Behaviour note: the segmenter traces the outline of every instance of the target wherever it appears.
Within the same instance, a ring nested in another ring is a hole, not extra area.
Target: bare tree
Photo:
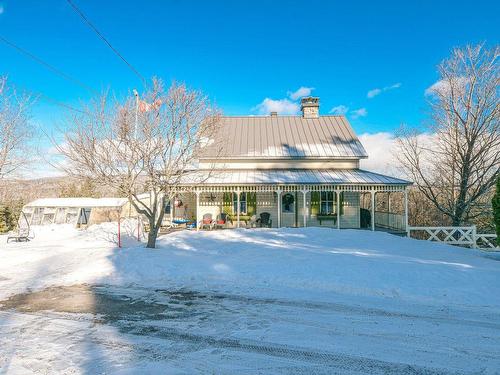
[[[500,78],[498,58],[500,50],[498,46],[489,50],[480,45],[454,49],[450,58],[442,62],[438,67],[440,80],[427,91],[431,112],[430,125],[427,133],[418,132],[404,127],[398,136],[398,148],[397,157],[403,168],[423,195],[432,202],[437,209],[450,218],[452,225],[460,225],[480,215],[480,210],[474,210],[476,204],[480,202],[485,195],[491,192],[500,168],[500,143],[498,87]]]
[[[33,103],[32,99],[29,95],[22,93],[18,93],[14,87],[9,85],[6,77],[0,77],[0,179],[15,172],[27,163],[28,160],[26,146],[32,134],[32,130],[29,123],[30,113],[30,108]]]
[[[65,141],[57,147],[65,161],[64,171],[73,175],[89,177],[98,182],[123,193],[138,213],[146,217],[150,227],[147,246],[153,249],[163,219],[166,203],[177,195],[186,176],[191,176],[197,150],[209,143],[220,118],[219,114],[210,104],[207,98],[199,92],[190,90],[185,85],[173,84],[166,92],[161,81],[155,79],[151,89],[141,98],[130,98],[123,103],[115,101],[111,103],[106,94],[92,103],[85,109],[86,115],[77,115],[72,117],[70,126],[64,136]],[[149,199],[141,199],[140,193],[149,193]]]

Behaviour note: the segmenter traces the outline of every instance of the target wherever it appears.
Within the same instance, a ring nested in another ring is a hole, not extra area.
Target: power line
[[[113,47],[109,41],[105,38],[93,24],[78,7],[74,4],[72,0],[67,0],[68,3],[74,10],[84,21],[108,46],[131,70],[139,77],[144,85],[146,85],[146,81],[144,77],[121,55],[117,49]]]
[[[10,84],[14,87],[18,89],[20,89],[34,96],[38,96],[46,100],[47,101],[52,103],[70,110],[84,114],[88,113],[84,111],[76,108],[68,104],[61,102],[46,95],[41,92],[27,89],[24,88],[9,79]]]
[[[46,62],[32,53],[24,49],[0,35],[0,41],[4,42],[7,45],[21,53],[27,56],[34,61],[48,69],[54,73],[67,80],[71,82],[80,86],[93,94],[97,94],[97,92],[89,86],[82,82],[72,77]]]

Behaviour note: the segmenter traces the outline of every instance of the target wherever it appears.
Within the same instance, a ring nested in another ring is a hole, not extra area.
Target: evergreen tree
[[[496,183],[496,192],[492,200],[493,213],[494,219],[494,223],[496,228],[497,240],[497,245],[500,246],[500,174],[497,178]]]
[[[13,220],[12,213],[9,207],[4,205],[3,205],[1,206],[0,207],[0,233],[5,233],[13,229]]]

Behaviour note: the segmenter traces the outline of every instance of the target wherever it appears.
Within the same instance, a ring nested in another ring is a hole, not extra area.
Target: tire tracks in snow
[[[246,339],[234,339],[205,335],[191,334],[181,330],[168,328],[162,328],[144,323],[140,325],[136,322],[130,322],[122,321],[117,327],[123,333],[129,335],[158,338],[167,340],[173,343],[194,344],[194,347],[189,347],[189,352],[210,348],[214,348],[273,357],[288,360],[286,367],[280,366],[284,371],[292,370],[296,373],[330,373],[335,370],[341,373],[360,374],[438,375],[469,374],[468,372],[451,371],[435,368],[380,360],[359,356],[315,350],[299,347]],[[115,339],[104,337],[90,337],[86,330],[81,333],[80,340],[85,337],[94,343],[113,349],[126,347],[133,350],[141,357],[152,360],[171,359],[171,356],[164,353],[164,348],[160,347],[156,348],[151,343],[147,345],[124,343],[119,342]],[[12,311],[0,311],[0,315],[9,315],[13,314],[28,315],[37,318],[38,327],[37,331],[47,333],[51,332],[42,321],[47,319],[54,325],[68,328],[64,321],[72,321],[92,323],[93,319],[80,316],[73,316],[69,313],[63,314],[52,312],[48,315],[41,312],[20,312]],[[74,339],[78,339],[79,331],[73,328],[72,335]],[[55,330],[52,334],[59,334],[60,330]],[[275,368],[270,366],[269,371]]]

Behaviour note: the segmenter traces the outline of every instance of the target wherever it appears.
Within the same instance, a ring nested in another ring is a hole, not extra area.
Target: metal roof
[[[300,116],[248,116],[244,117],[222,117],[221,122],[211,142],[199,150],[199,158],[248,158],[252,159],[267,158],[289,159],[294,158],[364,158],[368,156],[345,116],[321,116],[317,118],[304,118]]]
[[[46,198],[38,199],[27,204],[26,207],[75,207],[79,208],[106,207],[121,207],[127,202],[127,198],[85,198]]]
[[[194,171],[183,178],[182,183],[188,185],[198,184],[203,185],[245,185],[288,184],[292,185],[299,184],[326,184],[339,185],[343,184],[390,185],[408,185],[412,183],[401,179],[359,169],[339,170],[335,169],[323,170],[287,169],[270,169],[262,170],[213,170],[215,171],[202,170]]]

